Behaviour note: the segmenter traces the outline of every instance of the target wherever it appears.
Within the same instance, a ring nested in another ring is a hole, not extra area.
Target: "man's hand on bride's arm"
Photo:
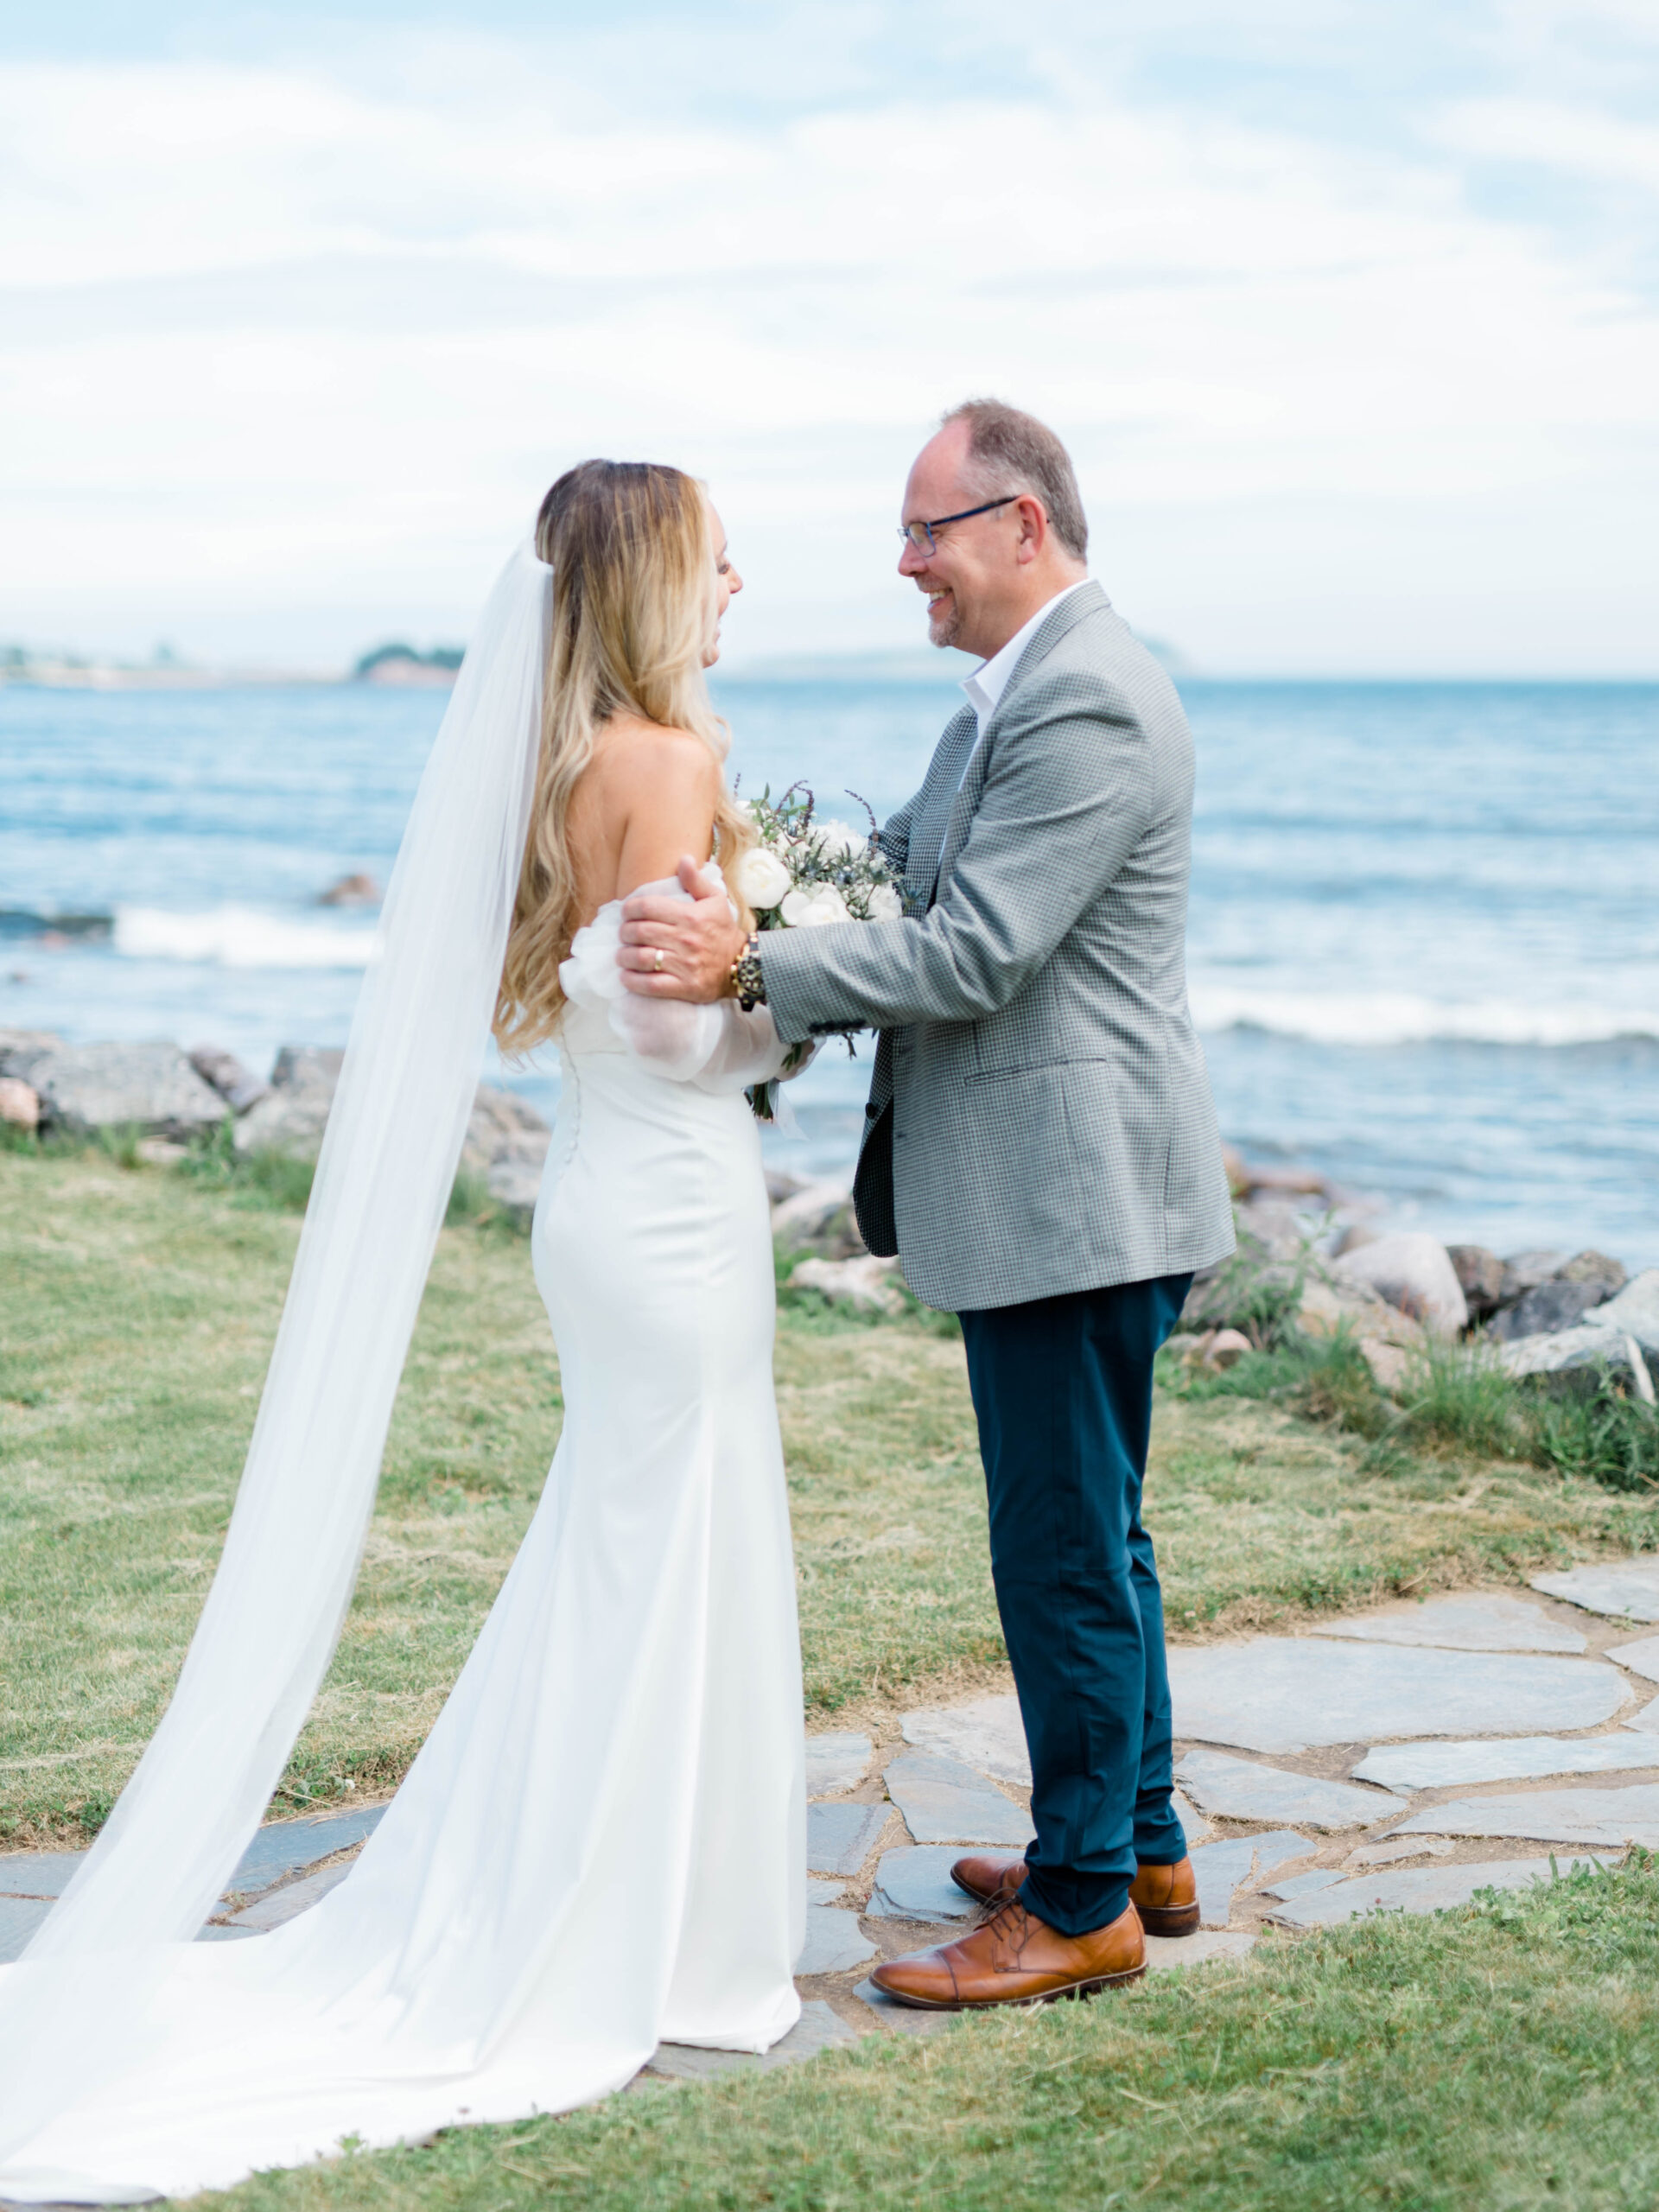
[[[683,856],[677,874],[691,902],[643,893],[633,894],[624,904],[619,963],[627,988],[643,996],[710,1002],[729,994],[731,968],[743,948],[746,936],[733,917],[725,887],[717,871]]]

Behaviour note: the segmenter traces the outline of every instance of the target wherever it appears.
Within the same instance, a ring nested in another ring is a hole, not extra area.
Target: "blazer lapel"
[[[1028,681],[1057,643],[1084,619],[1111,606],[1103,588],[1094,582],[1065,599],[1039,629],[1020,658],[973,753],[952,804],[948,803],[931,897],[940,896],[967,838],[982,798],[1000,725],[1010,702],[1023,683]]]
[[[938,878],[942,847],[957,799],[964,758],[977,733],[977,715],[971,703],[958,710],[947,725],[936,748],[911,832],[906,859],[906,882],[912,905],[924,908],[931,902]]]

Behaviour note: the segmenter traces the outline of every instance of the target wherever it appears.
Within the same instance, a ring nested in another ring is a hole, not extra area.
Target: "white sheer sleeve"
[[[617,963],[622,908],[620,900],[602,906],[593,922],[576,933],[569,958],[560,965],[560,982],[569,1002],[605,1014],[612,1030],[633,1056],[665,1077],[717,1094],[737,1092],[779,1076],[790,1047],[779,1039],[770,1012],[761,1006],[747,1014],[732,999],[705,1006],[639,996],[627,991]],[[687,898],[677,880],[642,886],[652,895]]]

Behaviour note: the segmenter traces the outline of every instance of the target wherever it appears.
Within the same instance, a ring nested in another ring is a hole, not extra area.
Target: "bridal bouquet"
[[[799,782],[773,802],[767,785],[760,798],[745,803],[760,841],[739,864],[737,886],[754,912],[757,931],[900,918],[905,910],[897,877],[882,854],[873,813],[868,836],[839,820],[817,818],[815,795]],[[776,1119],[778,1081],[753,1087],[748,1095],[757,1117],[766,1122]],[[785,1077],[804,1065],[813,1048],[802,1043],[792,1047],[783,1072]]]

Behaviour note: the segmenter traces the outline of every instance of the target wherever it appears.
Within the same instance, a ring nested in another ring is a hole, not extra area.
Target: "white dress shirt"
[[[977,727],[976,743],[964,760],[962,773],[964,778],[986,726],[994,713],[1020,659],[1033,636],[1054,607],[1065,598],[1084,588],[1091,579],[1084,578],[1056,594],[1038,610],[1003,647],[962,682],[961,688],[976,711]]]

